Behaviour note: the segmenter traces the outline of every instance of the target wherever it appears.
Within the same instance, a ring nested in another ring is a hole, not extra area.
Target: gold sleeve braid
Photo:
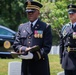
[[[40,60],[41,58],[41,56],[39,52],[37,50],[37,54],[39,58]]]
[[[23,53],[21,52],[22,46],[21,48],[20,46],[19,53]]]

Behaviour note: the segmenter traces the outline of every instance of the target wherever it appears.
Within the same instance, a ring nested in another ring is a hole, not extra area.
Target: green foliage
[[[41,11],[41,16],[42,20],[51,25],[52,29],[53,39],[53,45],[58,45],[59,43],[59,33],[61,29],[64,24],[69,22],[69,20],[67,10],[67,5],[66,1],[58,1],[54,3],[49,2],[45,3],[43,3],[44,5],[43,9]],[[69,3],[69,2],[68,1],[68,3]]]
[[[26,17],[24,16],[26,16],[24,6],[24,0],[10,0],[4,1],[6,0],[1,0],[0,3],[1,6],[0,11],[1,11],[0,14],[1,12],[0,19],[0,24],[8,27],[14,30],[16,30],[19,24],[23,22],[24,22],[25,19],[25,23],[27,21]]]

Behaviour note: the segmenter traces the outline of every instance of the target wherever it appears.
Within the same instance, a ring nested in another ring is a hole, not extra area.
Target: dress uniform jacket
[[[13,47],[15,51],[17,51],[21,48],[19,47],[23,47],[24,50],[26,47],[31,47],[35,45],[39,45],[40,49],[41,50],[33,52],[34,57],[32,58],[34,59],[27,60],[23,59],[22,62],[22,75],[50,75],[49,65],[48,54],[50,52],[52,44],[52,38],[51,29],[50,25],[48,25],[40,20],[38,18],[38,20],[33,29],[31,31],[31,27],[29,23],[29,22],[23,24],[19,26],[19,27],[16,37]]]
[[[60,56],[62,67],[63,68],[66,70],[75,70],[76,68],[76,33],[75,35],[76,31],[76,25],[75,27],[70,23],[68,24],[67,24],[64,26],[63,27],[61,31],[60,45]]]

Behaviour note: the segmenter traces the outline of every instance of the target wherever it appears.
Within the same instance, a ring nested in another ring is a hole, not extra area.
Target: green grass
[[[61,66],[59,62],[59,56],[57,55],[49,55],[50,70],[51,74],[52,75],[57,75],[57,73],[63,70],[61,67]],[[0,59],[0,75],[8,75],[8,63],[14,61],[22,61],[19,59]]]
[[[50,68],[51,75],[57,75],[58,71],[59,72],[64,70],[61,68],[59,57],[58,55],[49,55]]]

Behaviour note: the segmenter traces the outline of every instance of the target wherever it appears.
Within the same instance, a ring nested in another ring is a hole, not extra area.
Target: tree
[[[69,22],[67,11],[67,3],[65,1],[61,1],[61,3],[59,0],[58,2],[52,3],[51,2],[43,3],[44,4],[45,4],[42,10],[41,11],[41,16],[42,20],[46,22],[51,25],[53,34],[53,41],[54,39],[53,44],[58,44],[59,43],[58,39],[59,41],[59,34],[61,33],[59,33],[61,29],[61,28],[64,24]]]
[[[25,16],[26,16],[25,12],[24,5],[25,0],[1,0],[0,3],[0,7],[1,5],[0,10],[0,24],[4,25],[14,30],[16,30],[19,24],[23,22],[24,22],[23,18],[24,20],[25,18],[25,22],[27,20]]]

